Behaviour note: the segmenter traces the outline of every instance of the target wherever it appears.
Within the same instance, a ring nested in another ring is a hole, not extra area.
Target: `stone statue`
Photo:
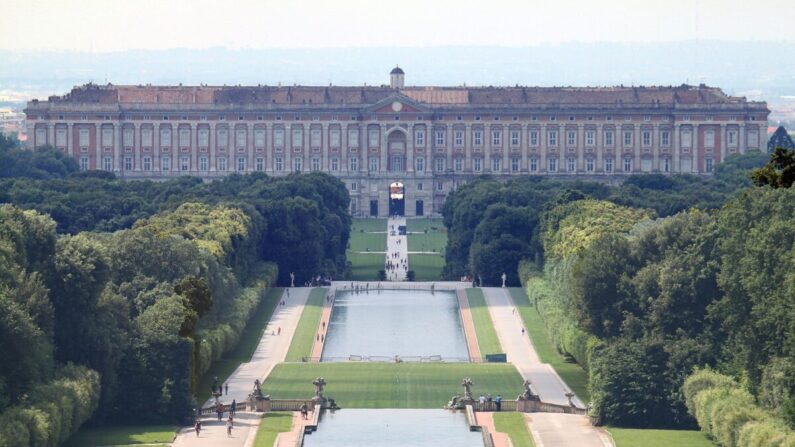
[[[524,387],[524,391],[522,395],[520,397],[526,400],[537,400],[538,398],[533,392],[530,380],[525,380],[523,385]]]
[[[472,391],[471,389],[474,384],[472,380],[468,377],[465,377],[463,380],[461,385],[464,387],[464,395],[463,399],[466,400],[471,400],[473,399],[472,395]]]
[[[259,379],[255,379],[254,384],[254,386],[252,394],[255,396],[260,397],[262,396],[261,385]]]
[[[506,286],[506,281],[507,277],[506,273],[503,272],[501,276],[502,282],[502,288],[505,288]]]
[[[571,392],[569,392],[565,393],[566,398],[567,397],[569,405],[572,407],[576,407],[576,406],[572,400],[575,395],[575,394]]]
[[[478,279],[479,283],[478,286],[481,287],[483,286],[482,281],[482,277],[479,273],[478,275]]]
[[[315,397],[319,398],[323,397],[322,393],[323,393],[324,386],[326,385],[326,381],[321,377],[317,377],[312,383],[315,385],[316,389],[315,393],[316,393]]]
[[[294,284],[295,275],[292,271],[290,274],[291,282],[291,287],[295,287]]]

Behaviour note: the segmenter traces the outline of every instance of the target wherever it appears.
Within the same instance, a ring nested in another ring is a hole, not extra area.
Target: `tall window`
[[[264,171],[264,158],[260,157],[257,157],[255,161],[255,165],[256,171],[260,172]]]
[[[228,130],[225,128],[219,128],[217,131],[217,146],[224,149],[227,147],[228,143]]]
[[[736,146],[737,142],[737,135],[736,131],[732,130],[733,131],[728,131],[727,135],[727,139],[728,145],[732,146]]]
[[[282,128],[275,128],[273,131],[273,136],[274,146],[278,149],[283,148],[284,144],[284,129]]]
[[[606,158],[604,161],[604,170],[609,173],[613,172],[614,166],[614,160],[611,158]]]
[[[153,131],[151,127],[145,127],[141,129],[141,145],[145,148],[151,148],[153,145]]]
[[[280,156],[274,158],[274,164],[275,170],[280,172],[283,171],[284,167],[283,158]]]
[[[457,172],[461,172],[463,169],[463,160],[460,158],[455,158],[454,161],[454,170]]]
[[[711,173],[713,170],[713,159],[711,158],[706,158],[705,161],[705,171],[709,173]]]
[[[260,128],[256,128],[254,131],[254,145],[256,149],[263,149],[265,146],[265,129]]]
[[[670,132],[666,130],[662,131],[660,135],[661,143],[662,146],[669,146],[670,144]]]
[[[585,134],[585,140],[586,145],[591,146],[595,145],[595,136],[596,132],[592,130],[588,130]]]
[[[482,170],[482,159],[480,158],[474,158],[473,161],[473,171],[476,172],[481,172]]]
[[[320,158],[318,157],[313,157],[311,160],[311,170],[314,171],[318,171],[321,169],[320,166],[321,165]]]
[[[576,135],[576,131],[571,130],[567,130],[567,146],[571,147],[576,145],[576,141],[577,137]]]
[[[435,133],[435,146],[440,147],[445,145],[445,131],[443,130],[436,130]]]
[[[217,159],[217,165],[218,171],[224,172],[227,171],[227,158],[225,157],[221,157]]]
[[[663,161],[663,171],[666,172],[670,172],[670,159],[666,158],[665,158],[661,161]]]
[[[456,130],[454,133],[454,143],[456,147],[460,147],[464,145],[464,132],[460,130]]]
[[[338,171],[339,169],[339,159],[336,157],[332,157],[330,160],[331,171]]]
[[[237,171],[240,172],[244,172],[246,169],[246,158],[244,157],[238,157],[237,160]]]
[[[315,148],[319,148],[321,145],[321,129],[316,127],[311,129],[310,136],[310,141],[311,147]]]
[[[334,148],[339,148],[340,146],[340,129],[336,128],[332,128],[329,132],[329,142],[331,147]]]
[[[557,137],[558,135],[557,130],[549,130],[548,133],[548,145],[551,146],[557,146]]]
[[[424,146],[425,144],[425,131],[421,129],[419,129],[415,131],[415,145],[418,146]]]
[[[511,161],[511,171],[514,172],[518,172],[519,170],[519,161],[521,161],[517,158],[512,158]]]
[[[651,132],[645,129],[642,133],[642,145],[645,146],[651,146]]]
[[[134,134],[134,129],[130,127],[124,127],[122,134],[122,143],[124,147],[128,148],[133,146]],[[63,134],[63,140],[62,144],[59,144],[59,134],[56,135],[56,145],[61,146],[65,146],[66,138],[66,134],[65,129],[59,129]]]
[[[424,172],[425,168],[424,162],[424,158],[422,157],[418,157],[415,161],[415,170],[418,172]]]
[[[379,161],[378,157],[370,157],[369,162],[369,172],[377,172],[379,167]]]
[[[531,158],[529,162],[530,164],[530,172],[537,172],[538,170],[538,160],[535,158]]]
[[[87,171],[89,167],[89,158],[84,156],[85,157],[80,157],[79,164],[81,172],[82,171]]]
[[[106,148],[113,147],[113,128],[105,125],[102,129],[102,146]]]
[[[570,172],[575,172],[576,168],[576,159],[574,158],[568,158],[567,161],[567,171]]]
[[[480,130],[476,130],[474,131],[473,132],[473,145],[476,146],[482,146],[482,131]]]
[[[626,146],[631,146],[632,144],[632,131],[624,131],[623,134],[623,145]]]
[[[303,148],[303,129],[299,127],[299,128],[291,128],[292,140],[292,148]]]
[[[359,158],[353,157],[349,159],[349,170],[354,172],[358,171],[358,159]]]
[[[170,147],[171,145],[171,131],[170,127],[161,127],[160,132],[160,146],[163,147]]]
[[[161,171],[171,171],[170,158],[167,156],[161,158]]]
[[[148,172],[152,170],[152,158],[149,156],[144,156],[142,160],[143,170]]]
[[[513,130],[510,133],[510,141],[511,146],[519,146],[519,131]]]
[[[688,147],[688,148],[692,146],[692,132],[688,129],[683,129],[681,133],[681,146],[684,147]]]
[[[549,158],[548,161],[548,171],[551,172],[557,172],[557,163],[558,159],[556,158]]]
[[[186,156],[180,158],[180,171],[188,171],[190,167],[190,158]]]
[[[124,160],[124,170],[127,171],[132,171],[133,167],[133,161],[132,157],[125,157]]]
[[[358,148],[359,146],[359,132],[358,128],[352,128],[348,129],[348,146],[352,148]]]
[[[202,171],[207,171],[208,169],[208,157],[204,156],[200,157],[199,158],[199,170]]]
[[[531,146],[538,146],[538,131],[534,130],[530,130],[532,131],[529,131],[529,142]]]
[[[704,146],[707,148],[714,148],[715,142],[715,134],[714,130],[710,129],[709,129],[704,132]]]
[[[379,130],[377,129],[370,129],[368,133],[369,137],[369,147],[373,148],[379,146]]]
[[[594,160],[591,158],[587,158],[586,161],[586,171],[589,172],[593,172],[594,170]]]
[[[198,131],[198,144],[200,148],[204,148],[208,147],[209,143],[209,130],[206,128],[200,128]]]
[[[604,133],[604,142],[605,146],[613,146],[613,137],[614,135],[612,130],[606,130]]]
[[[435,161],[435,170],[438,172],[443,172],[445,169],[445,159],[443,158],[437,158]]]
[[[632,159],[627,157],[628,158],[624,158],[623,163],[623,168],[624,172],[630,172],[632,169]]]
[[[190,129],[184,127],[179,129],[179,147],[181,148],[185,148],[190,147]]]
[[[491,168],[492,172],[499,172],[501,169],[501,159],[494,156],[491,160]]]
[[[296,157],[294,158],[293,159],[293,171],[296,172],[301,172],[302,170],[302,161],[303,161],[301,157]]]
[[[491,133],[492,138],[491,141],[492,146],[497,146],[497,147],[501,145],[501,141],[502,131],[500,130],[492,130]]]

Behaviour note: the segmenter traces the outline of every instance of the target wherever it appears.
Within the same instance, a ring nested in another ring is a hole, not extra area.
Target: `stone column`
[[[196,122],[189,123],[190,129],[190,152],[191,162],[190,171],[195,173],[199,171],[198,160],[199,147],[198,142],[198,123]]]
[[[210,122],[209,127],[209,164],[209,172],[216,172],[217,167],[216,158],[216,146],[217,142],[216,127],[215,123]]]
[[[672,157],[672,161],[673,165],[671,170],[672,172],[681,173],[681,165],[680,161],[681,149],[681,125],[677,123],[673,125],[673,140]]]
[[[660,156],[659,152],[660,150],[660,141],[661,143],[659,124],[654,124],[651,137],[653,162],[652,160],[652,171],[661,171],[659,162]]]
[[[329,155],[329,127],[328,123],[323,123],[321,127],[321,171],[326,172],[330,172]]]
[[[604,172],[604,161],[603,157],[605,149],[604,145],[603,124],[597,124],[595,132],[596,132],[594,141],[595,145],[595,150],[596,154],[594,172],[596,173],[600,173]]]
[[[727,143],[726,139],[727,135],[727,131],[726,124],[722,123],[720,126],[720,161],[721,163],[725,160],[727,151]]]
[[[577,139],[576,143],[577,151],[577,172],[584,172],[584,149],[585,145],[584,134],[584,125],[581,123],[577,123]]]
[[[380,160],[379,167],[379,173],[388,172],[388,152],[389,152],[387,144],[387,132],[386,124],[380,124],[379,129],[380,135],[380,141],[381,143],[379,149]],[[381,211],[379,208],[379,212]]]
[[[519,130],[520,134],[520,140],[521,162],[519,169],[520,173],[523,172],[529,172],[528,158],[529,146],[529,134],[528,125],[524,122]]]
[[[510,132],[509,125],[503,125],[501,129],[502,133],[501,144],[502,154],[501,173],[510,173],[510,154],[511,150],[510,141]]]
[[[468,172],[473,172],[472,161],[472,156],[473,146],[472,148],[471,124],[466,124],[465,127],[464,143],[465,157],[465,163],[464,170]]]
[[[539,134],[539,145],[540,157],[539,162],[540,164],[539,169],[539,173],[548,172],[547,156],[548,146],[548,138],[546,126],[545,124],[541,124]]]
[[[75,156],[74,155],[73,132],[74,124],[72,123],[67,123],[67,154],[71,157]]]
[[[118,122],[114,122],[112,126],[113,126],[113,170],[116,174],[120,172],[120,164],[121,132],[121,128]]]
[[[747,152],[747,143],[746,126],[745,122],[739,123],[739,133],[738,152],[742,154],[743,153]]]
[[[414,163],[415,149],[414,144],[415,140],[414,133],[414,123],[408,125],[408,135],[406,139],[406,171],[409,173],[414,173],[415,168]]]
[[[692,150],[692,163],[691,168],[693,173],[698,173],[701,171],[701,167],[699,165],[699,148],[700,144],[699,125],[694,123],[693,128],[693,138],[691,152]]]

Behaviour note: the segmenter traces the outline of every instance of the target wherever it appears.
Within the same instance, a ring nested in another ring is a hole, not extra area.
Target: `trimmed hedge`
[[[15,447],[19,446],[40,447],[55,447],[66,441],[92,414],[98,406],[100,395],[100,378],[97,372],[82,366],[68,364],[58,368],[54,380],[33,388],[26,402],[10,408],[0,415],[0,447]]]
[[[750,393],[740,387],[732,378],[715,372],[709,369],[697,370],[687,378],[682,388],[688,410],[696,419],[701,429],[720,445],[724,447],[795,447],[795,434],[789,428],[784,421],[769,414],[759,407]]]

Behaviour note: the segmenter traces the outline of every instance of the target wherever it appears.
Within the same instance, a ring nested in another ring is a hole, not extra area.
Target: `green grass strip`
[[[523,413],[511,412],[494,412],[493,417],[496,431],[508,434],[513,447],[534,447],[534,443],[526,423]]]
[[[111,445],[116,446],[123,446],[145,444],[156,444],[158,443],[169,444],[173,441],[177,427],[170,425],[159,425],[155,426],[131,426],[88,428],[82,429],[67,440],[63,447],[84,447],[107,446]]]
[[[463,389],[460,384],[464,377],[471,377],[474,383],[473,393],[477,395],[490,393],[491,395],[514,396],[521,392],[523,381],[516,369],[510,364],[432,363],[409,363],[395,364],[373,363],[283,363],[276,366],[263,385],[263,391],[277,399],[307,398],[314,395],[313,379],[323,376],[327,382],[325,395],[335,399],[342,408],[442,408],[453,395],[463,395]]]
[[[210,390],[215,376],[222,378],[222,383],[230,376],[239,365],[250,361],[259,343],[263,332],[282,296],[283,288],[276,287],[268,289],[264,297],[243,331],[236,347],[218,360],[212,363],[209,369],[199,380],[197,386],[197,392],[201,404],[211,397]]]
[[[541,361],[551,365],[562,379],[583,402],[590,402],[590,394],[588,390],[588,376],[585,370],[575,362],[571,361],[556,350],[548,335],[541,316],[530,302],[523,288],[510,288],[511,296],[523,320],[531,340]]]
[[[260,423],[254,443],[254,447],[273,447],[278,434],[284,432],[289,432],[292,427],[292,420],[293,416],[292,412],[268,412],[264,417]]]
[[[385,258],[385,254],[364,254],[347,252],[347,258],[351,263],[351,273],[347,280],[364,281],[378,281],[378,271],[384,269]]]
[[[467,295],[478,340],[481,356],[485,358],[486,354],[494,354],[503,353],[503,351],[494,329],[492,320],[481,289],[476,288],[474,289],[466,289]]]
[[[407,232],[424,232],[425,230],[432,231],[432,227],[436,227],[440,232],[444,227],[443,219],[439,218],[407,218]]]
[[[610,427],[608,429],[615,442],[617,447],[634,447],[638,446],[649,447],[714,447],[715,445],[707,438],[706,434],[700,431],[692,430],[670,430],[648,429],[630,429]]]
[[[417,255],[409,255],[408,259],[409,265],[409,269],[415,271],[415,281],[441,281],[441,273],[445,263],[444,257],[442,255],[432,254],[419,254]]]
[[[322,288],[315,288],[310,291],[310,294],[302,314],[297,328],[292,340],[286,357],[286,361],[291,362],[301,362],[302,358],[310,356],[313,343],[315,340],[327,290]]]
[[[377,218],[379,219],[371,218],[356,218],[352,220],[351,233],[363,231],[368,232],[372,232],[374,231],[379,232],[387,230],[387,219]],[[384,233],[384,239],[386,236]]]

